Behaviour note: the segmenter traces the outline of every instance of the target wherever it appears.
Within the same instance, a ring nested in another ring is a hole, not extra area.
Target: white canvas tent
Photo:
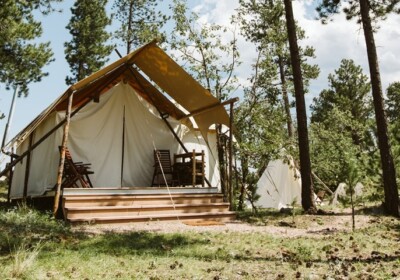
[[[283,159],[278,159],[270,162],[257,183],[257,193],[260,197],[254,206],[265,208],[272,208],[279,209],[287,207],[291,205],[294,200],[297,204],[301,204],[301,180],[299,171],[295,167],[292,159],[289,159],[286,163]]]
[[[176,141],[179,137],[187,150],[205,150],[206,177],[213,187],[219,186],[215,133],[210,132],[209,127],[216,123],[229,125],[229,117],[220,102],[192,78],[153,42],[152,42],[70,87],[66,92],[35,119],[9,143],[7,147],[18,146],[16,153],[21,157],[11,164],[15,165],[10,194],[10,198],[32,197],[41,195],[47,190],[55,186],[60,155],[58,148],[62,142],[63,132],[61,128],[66,120],[66,109],[68,105],[68,96],[73,94],[72,112],[67,145],[75,161],[88,162],[92,164],[92,170],[96,173],[91,177],[93,185],[97,188],[145,187],[151,185],[154,161],[153,154],[154,149],[169,149],[171,154],[183,152],[183,147]],[[193,118],[199,129],[195,130],[189,116]]]

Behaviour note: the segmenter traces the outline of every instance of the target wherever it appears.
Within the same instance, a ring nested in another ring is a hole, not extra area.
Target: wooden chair
[[[164,186],[168,185],[173,187],[175,183],[174,178],[173,168],[171,162],[170,150],[154,150],[154,170],[152,182],[152,186]]]
[[[66,188],[73,187],[79,188],[78,182],[80,183],[81,187],[86,188],[94,188],[88,175],[94,174],[94,172],[90,170],[90,163],[74,162],[70,153],[67,147],[65,149],[65,161],[64,166],[63,179],[62,188]],[[61,147],[59,147],[59,148],[61,152]]]
[[[178,184],[182,186],[191,185],[194,187],[197,185],[204,187],[205,177],[205,156],[204,151],[198,152],[194,150],[191,152],[180,154],[174,154],[174,171]]]

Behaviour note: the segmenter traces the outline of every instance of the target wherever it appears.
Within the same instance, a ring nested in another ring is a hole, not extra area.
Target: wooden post
[[[230,105],[230,113],[229,132],[229,180],[230,200],[230,208],[232,211],[233,207],[233,160],[233,154],[232,156],[233,150],[233,108],[234,102],[231,102]]]
[[[122,189],[123,181],[124,165],[124,161],[125,143],[125,128],[126,124],[125,113],[125,106],[124,104],[123,113],[123,124],[122,141],[122,148],[121,165],[121,178],[120,182],[121,186],[120,186]]]
[[[219,103],[196,110],[189,114],[182,117],[178,119],[179,121],[187,118],[196,116],[200,114],[205,113],[214,109],[220,106],[224,106],[228,104],[231,104],[239,100],[240,99],[236,97],[223,102]]]
[[[69,92],[68,101],[68,105],[66,113],[65,124],[63,134],[62,145],[61,143],[60,161],[58,171],[57,182],[56,191],[54,201],[53,214],[55,217],[59,206],[59,202],[61,190],[62,178],[64,168],[65,158],[65,151],[68,139],[69,128],[70,124],[72,106],[73,96],[73,92]]]
[[[203,149],[201,152],[201,171],[202,181],[201,179],[202,183],[202,187],[204,187],[205,171],[205,154]]]
[[[191,160],[192,158],[192,184],[194,188],[196,184],[196,153],[194,149],[193,150],[192,155]]]
[[[7,203],[10,203],[11,201],[11,192],[13,177],[13,169],[12,167],[9,171],[9,177],[8,188],[7,199]],[[11,157],[11,162],[12,162],[14,158],[13,153],[14,155],[14,148],[12,148]]]
[[[31,160],[32,150],[27,156],[25,171],[24,185],[23,196],[24,201],[27,197],[28,186],[29,180],[30,170]],[[32,133],[29,137],[29,145],[28,150],[31,148],[33,143],[34,133]]]

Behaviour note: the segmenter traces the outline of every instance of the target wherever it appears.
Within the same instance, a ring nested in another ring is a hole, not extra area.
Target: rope
[[[153,140],[153,145],[156,155],[160,168],[165,184],[167,188],[168,193],[173,206],[174,211],[176,215],[177,220],[180,221],[179,216],[176,212],[176,209],[174,201],[172,197],[172,195],[170,191],[169,187],[165,174],[160,160],[160,156],[158,151],[155,145]]]

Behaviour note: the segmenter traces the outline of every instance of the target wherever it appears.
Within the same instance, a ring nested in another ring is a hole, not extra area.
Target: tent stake
[[[70,92],[68,98],[68,105],[66,113],[66,122],[64,127],[63,136],[61,147],[59,167],[58,170],[57,183],[55,196],[54,200],[53,215],[56,216],[59,205],[60,194],[61,190],[62,178],[64,169],[65,157],[65,152],[67,143],[71,116],[72,106],[73,96],[73,92]]]

